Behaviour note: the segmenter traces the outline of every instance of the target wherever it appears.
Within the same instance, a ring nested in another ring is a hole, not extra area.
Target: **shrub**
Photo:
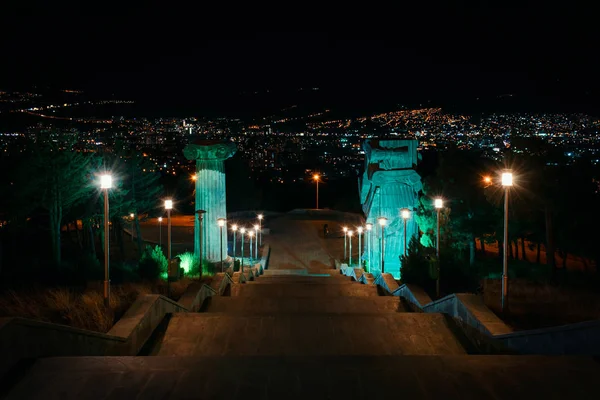
[[[153,280],[160,278],[166,278],[167,274],[167,268],[168,262],[159,245],[152,248],[152,246],[146,246],[138,265],[138,273],[142,279]]]
[[[180,268],[184,270],[184,275],[193,276],[200,276],[199,260],[193,253],[189,252],[185,252],[177,256],[180,260]]]

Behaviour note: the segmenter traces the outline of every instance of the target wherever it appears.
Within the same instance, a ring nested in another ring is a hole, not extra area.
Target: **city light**
[[[434,201],[434,205],[436,209],[440,209],[443,208],[443,199],[439,198],[436,198]]]
[[[383,227],[384,226],[387,224],[387,218],[383,217],[379,217],[381,218],[378,218],[378,221],[379,225]]]
[[[219,227],[223,227],[225,224],[226,220],[224,218],[221,218],[217,219],[217,222]]]
[[[233,224],[231,228],[233,232],[234,231],[237,231],[238,227],[236,224]]]
[[[406,209],[403,209],[401,212],[401,217],[405,220],[409,219],[410,217],[410,210]]]

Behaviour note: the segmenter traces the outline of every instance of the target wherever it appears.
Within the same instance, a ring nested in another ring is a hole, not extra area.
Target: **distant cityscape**
[[[4,128],[0,122],[0,150],[4,153],[24,151],[30,138],[56,140],[60,137],[68,137],[76,141],[75,150],[85,152],[110,151],[117,145],[135,148],[153,161],[157,171],[171,175],[190,174],[195,170],[193,164],[183,157],[182,149],[188,142],[200,139],[228,138],[238,145],[240,155],[248,162],[251,172],[272,182],[301,181],[309,178],[317,169],[326,180],[354,176],[363,168],[364,156],[361,144],[366,138],[413,137],[419,140],[420,150],[434,149],[442,152],[452,146],[459,149],[480,151],[484,157],[500,160],[507,149],[525,154],[539,150],[513,144],[515,138],[535,139],[544,143],[556,153],[564,155],[564,163],[570,163],[579,158],[585,158],[596,164],[600,163],[600,119],[582,114],[487,114],[478,116],[451,114],[440,108],[400,109],[393,111],[343,119],[334,119],[330,110],[323,110],[302,115],[296,105],[288,106],[275,115],[252,119],[192,117],[186,118],[142,118],[118,116],[77,116],[77,109],[82,106],[91,107],[134,103],[127,100],[75,100],[49,103],[38,93],[0,91],[0,117],[21,114],[29,117],[28,123],[21,128]],[[78,97],[82,92],[65,89],[63,94]]]

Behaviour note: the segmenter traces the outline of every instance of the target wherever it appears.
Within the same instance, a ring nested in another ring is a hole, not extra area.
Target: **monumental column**
[[[197,258],[200,254],[200,237],[203,241],[203,256],[210,261],[220,261],[220,230],[216,220],[220,218],[227,218],[224,161],[234,155],[237,149],[234,143],[220,140],[199,140],[187,145],[182,152],[187,159],[196,161],[195,202],[195,210],[205,210],[202,236],[200,233],[200,224],[197,218],[197,214],[194,215],[195,224],[194,235],[194,253]],[[227,229],[223,229],[224,241],[226,243]]]

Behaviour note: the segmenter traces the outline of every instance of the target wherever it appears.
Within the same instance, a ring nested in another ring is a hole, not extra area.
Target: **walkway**
[[[9,395],[7,399],[113,399],[128,398],[181,399],[365,399],[391,397],[418,399],[454,398],[458,399],[557,398],[596,399],[600,390],[600,365],[592,357],[538,357],[487,355],[473,355],[477,350],[454,320],[442,314],[411,313],[398,297],[379,296],[376,287],[353,282],[330,268],[331,258],[343,251],[343,240],[321,238],[323,221],[300,220],[286,217],[272,223],[270,268],[254,281],[240,285],[229,297],[212,297],[201,313],[179,313],[173,315],[162,340],[155,349],[158,356],[132,357],[51,358],[37,361]]]

